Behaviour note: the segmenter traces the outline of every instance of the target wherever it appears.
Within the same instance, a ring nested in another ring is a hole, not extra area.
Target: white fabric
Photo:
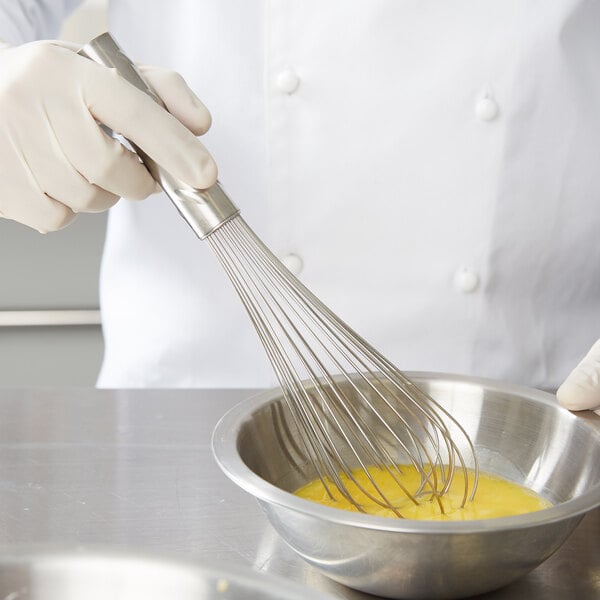
[[[296,254],[303,261],[302,280],[349,323],[402,368],[458,372],[556,388],[600,333],[600,168],[600,75],[598,71],[600,3],[564,0],[543,4],[506,0],[496,2],[357,0],[350,3],[302,0],[112,0],[109,27],[132,58],[180,71],[213,115],[213,127],[203,139],[219,165],[220,179],[249,222],[278,255]],[[100,285],[107,353],[98,385],[105,387],[170,386],[264,386],[274,382],[253,331],[217,263],[162,195],[141,203],[120,202],[111,210]],[[468,292],[453,283],[460,272],[473,272],[478,285]],[[278,85],[286,71],[299,77],[295,89]],[[492,99],[498,110],[482,119],[481,100]]]
[[[54,42],[32,42],[0,50],[0,179],[3,193],[0,199],[0,216],[16,220],[44,232],[59,229],[72,221],[78,212],[97,212],[108,209],[122,196],[133,199],[142,199],[155,191],[155,183],[136,155],[105,134],[97,125],[99,121],[125,136],[179,177],[196,185],[211,185],[216,180],[216,168],[212,159],[190,130],[117,74],[76,54],[76,48]],[[204,133],[210,124],[210,116],[179,76],[161,69],[146,69],[146,76],[159,92],[163,90],[166,103],[176,115],[197,133]]]
[[[81,4],[82,0],[0,0],[0,39],[11,44],[19,44],[39,39],[55,38],[63,20],[77,5]]]

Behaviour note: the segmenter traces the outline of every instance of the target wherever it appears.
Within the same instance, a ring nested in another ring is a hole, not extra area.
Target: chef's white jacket
[[[221,183],[268,246],[328,305],[401,368],[473,374],[544,387],[556,387],[600,333],[600,3],[577,0],[436,1],[432,0],[111,0],[109,27],[131,58],[179,70],[213,113],[213,127],[204,140],[219,165]],[[106,387],[267,386],[275,381],[244,311],[207,245],[198,240],[163,194],[142,202],[121,201],[111,212],[101,275],[101,302],[106,351],[98,385]],[[55,35],[61,18],[79,2],[66,0],[1,0],[0,36],[14,43]]]

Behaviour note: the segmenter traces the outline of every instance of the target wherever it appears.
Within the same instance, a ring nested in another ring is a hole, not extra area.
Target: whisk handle
[[[208,189],[194,188],[173,176],[159,165],[140,148],[128,140],[128,142],[138,155],[152,176],[156,180],[184,218],[201,239],[206,238],[223,224],[239,214],[239,210],[231,201],[218,182]],[[80,50],[79,54],[109,68],[113,68],[127,81],[151,97],[159,104],[164,105],[145,82],[135,65],[126,55],[108,32],[93,39]],[[103,125],[108,134],[115,135],[110,129]]]

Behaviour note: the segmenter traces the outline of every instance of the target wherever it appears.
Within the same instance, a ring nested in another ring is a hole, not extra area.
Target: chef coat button
[[[282,257],[281,261],[286,268],[294,275],[299,275],[303,268],[303,260],[297,255],[292,253]]]
[[[470,269],[462,267],[454,274],[454,286],[457,291],[464,293],[472,293],[479,287],[479,277],[476,272]]]
[[[279,73],[276,81],[278,89],[283,93],[292,94],[296,91],[300,83],[300,79],[296,72],[290,68],[286,68]]]
[[[475,108],[475,114],[477,118],[481,121],[492,121],[498,115],[499,111],[499,107],[496,101],[489,97],[484,97],[477,101]]]

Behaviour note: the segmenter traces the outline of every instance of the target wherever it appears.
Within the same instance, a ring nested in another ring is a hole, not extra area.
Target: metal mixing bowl
[[[307,592],[306,588],[283,579],[238,566],[211,565],[150,554],[137,554],[112,550],[79,551],[50,549],[13,549],[0,551],[0,597],[4,600],[221,600],[305,600]],[[334,600],[328,595],[310,593],[318,600]]]
[[[290,431],[279,425],[283,403],[280,390],[271,391],[244,401],[225,415],[216,427],[213,438],[213,453],[224,472],[237,484],[256,497],[279,535],[306,561],[336,581],[359,590],[390,598],[460,598],[496,589],[531,571],[558,549],[586,513],[600,504],[600,429],[558,406],[554,396],[535,390],[486,380],[440,374],[414,373],[409,375],[461,422],[475,444],[482,469],[527,486],[556,503],[551,508],[524,515],[476,521],[448,522],[399,520],[343,511],[307,501],[290,493],[315,476],[307,466],[300,464],[292,444],[298,434],[289,423]]]

